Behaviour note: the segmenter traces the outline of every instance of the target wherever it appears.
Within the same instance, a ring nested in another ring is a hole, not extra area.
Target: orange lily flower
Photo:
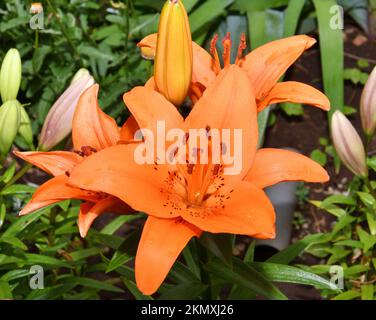
[[[323,93],[311,86],[295,81],[277,82],[286,71],[304,52],[315,44],[317,40],[305,35],[298,35],[270,42],[252,51],[247,55],[243,57],[243,52],[247,46],[244,33],[241,39],[235,64],[239,66],[246,71],[248,75],[255,94],[258,111],[261,111],[271,104],[287,102],[301,103],[311,105],[327,111],[330,107],[330,103],[327,97]],[[218,39],[216,35],[211,44],[210,53],[192,41],[193,57],[193,68],[190,95],[192,101],[194,104],[202,94],[205,89],[213,82],[216,76],[221,71],[221,65],[216,46]],[[150,60],[155,55],[155,51],[158,35],[152,34],[143,39],[138,45],[143,52],[147,52],[147,56]],[[228,66],[230,62],[232,43],[229,32],[222,42],[224,49],[223,57],[224,67]]]
[[[100,150],[116,145],[119,140],[129,140],[134,138],[131,134],[132,130],[133,119],[128,120],[120,131],[114,119],[113,119],[103,112],[98,105],[97,98],[99,87],[98,85],[93,85],[82,94],[79,100],[75,114],[74,113],[72,136],[74,148],[74,152],[64,151],[36,152],[14,152],[17,156],[50,174],[55,177],[46,182],[37,189],[31,200],[23,209],[19,215],[25,215],[44,207],[68,199],[79,199],[84,201],[81,206],[78,218],[78,225],[81,236],[85,237],[93,221],[100,215],[106,211],[125,214],[133,212],[129,207],[120,200],[115,197],[99,192],[95,192],[72,187],[67,184],[70,173],[74,167],[88,157]]]
[[[156,134],[158,121],[165,121],[167,129],[180,128],[188,133],[188,129],[242,129],[242,169],[238,175],[224,175],[224,164],[190,164],[162,164],[157,161],[153,164],[137,164],[134,157],[136,146],[131,144],[114,146],[98,152],[79,164],[72,171],[68,183],[77,187],[113,195],[127,203],[134,209],[149,214],[145,225],[136,256],[135,267],[136,283],[143,294],[152,294],[158,289],[182,250],[192,237],[199,237],[202,231],[217,233],[229,233],[247,235],[258,238],[275,238],[275,213],[272,205],[262,189],[278,182],[292,180],[302,180],[312,182],[323,182],[329,180],[326,171],[315,162],[299,154],[290,151],[274,149],[257,149],[258,134],[255,98],[249,78],[245,72],[237,66],[233,65],[220,72],[209,86],[186,119],[182,117],[174,106],[160,94],[148,87],[138,87],[124,95],[124,101],[136,120],[140,128],[147,128]]]

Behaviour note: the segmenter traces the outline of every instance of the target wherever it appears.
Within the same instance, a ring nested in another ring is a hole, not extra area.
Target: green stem
[[[76,48],[76,47],[66,31],[65,28],[61,22],[56,9],[50,0],[46,0],[48,5],[51,9],[63,34],[72,50],[72,55],[75,60],[79,62],[80,60],[80,56]]]
[[[25,175],[30,168],[32,168],[32,166],[31,164],[27,164],[19,170],[13,177],[2,189],[3,190],[7,188],[12,185]]]

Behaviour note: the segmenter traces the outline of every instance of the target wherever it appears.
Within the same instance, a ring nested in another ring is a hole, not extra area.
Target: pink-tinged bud
[[[51,149],[69,135],[72,129],[72,122],[74,113],[80,96],[84,91],[95,83],[94,79],[87,70],[80,69],[69,86],[53,105],[48,114],[44,123],[41,134],[39,144],[39,149],[46,151]]]
[[[360,107],[360,111],[363,129],[368,136],[372,136],[375,130],[376,126],[376,66],[371,73],[364,88],[362,93]]]
[[[340,158],[345,166],[356,175],[360,177],[368,177],[368,169],[366,163],[366,156],[364,146],[360,137],[350,121],[346,118],[344,114],[339,111],[335,111],[332,117],[332,137],[335,148]]]

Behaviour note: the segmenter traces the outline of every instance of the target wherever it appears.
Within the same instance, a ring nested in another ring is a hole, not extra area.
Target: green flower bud
[[[11,100],[4,103],[0,108],[0,150],[1,154],[5,156],[9,151],[18,132],[20,123],[21,116],[20,107],[21,109],[20,103],[16,100]]]
[[[29,117],[24,107],[20,105],[19,107],[20,111],[20,122],[18,134],[23,138],[28,145],[28,146],[33,147],[33,136],[30,118]]]
[[[0,92],[3,103],[10,100],[16,100],[18,92],[20,87],[22,71],[22,67],[20,55],[17,49],[10,49],[5,56],[5,57],[1,66],[0,75]]]

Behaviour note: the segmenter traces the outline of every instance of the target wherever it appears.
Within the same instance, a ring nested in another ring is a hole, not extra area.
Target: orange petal
[[[74,115],[73,122],[72,137],[75,150],[81,150],[82,147],[88,146],[98,150],[114,145],[119,141],[119,130],[115,121],[101,110],[98,104],[98,94],[99,86],[95,84],[85,91],[81,96],[78,102],[77,108]]]
[[[123,95],[124,101],[130,111],[135,118],[138,124],[141,129],[148,129],[152,131],[155,139],[165,137],[158,137],[157,126],[157,121],[163,121],[165,126],[166,131],[182,127],[184,120],[174,105],[167,100],[164,96],[149,88],[143,87],[137,87]]]
[[[177,194],[168,192],[168,172],[170,168],[168,165],[163,165],[137,164],[134,158],[135,150],[140,146],[133,144],[127,144],[108,148],[92,155],[75,167],[71,173],[69,183],[80,188],[102,192],[112,195],[122,200],[134,209],[140,211],[163,218],[171,218],[179,216],[180,212],[178,206],[183,207],[182,199]]]
[[[98,201],[95,203],[85,202],[81,204],[80,211],[78,217],[78,224],[80,235],[84,238],[87,234],[92,224],[97,217],[106,212],[115,212],[121,214],[127,214],[135,212],[126,205],[123,202],[116,198],[112,197],[109,197]]]
[[[246,178],[246,180],[259,187],[260,188],[264,188],[283,181],[296,181],[319,182],[325,182],[329,180],[329,177],[325,169],[324,169],[314,161],[300,154],[291,151],[278,149],[265,148],[257,151],[255,160]]]
[[[201,232],[196,228],[183,220],[171,219],[160,219],[152,217],[148,217],[144,227],[141,239],[137,251],[135,263],[135,275],[138,288],[143,294],[148,295],[155,293],[163,282],[180,253],[192,237],[199,236]]]
[[[241,130],[242,139],[240,147],[242,152],[242,159],[240,159],[241,172],[237,177],[240,179],[247,173],[256,151],[258,137],[257,120],[257,109],[250,82],[246,74],[242,69],[235,65],[231,65],[220,73],[215,80],[206,90],[201,98],[195,105],[193,109],[186,119],[186,130],[195,128],[200,129],[204,129],[208,127],[219,130],[222,135],[222,129],[230,129],[231,136],[234,137],[234,133],[237,128]],[[233,148],[235,143],[241,140],[231,142],[231,147]]]
[[[24,152],[14,151],[14,154],[20,158],[36,166],[46,172],[54,176],[63,175],[68,172],[78,163],[83,159],[77,154],[72,152],[61,151],[41,152]]]
[[[221,189],[208,198],[202,207],[191,207],[182,213],[182,217],[187,221],[204,231],[215,233],[226,233],[248,235],[253,237],[267,239],[275,237],[275,215],[273,207],[267,196],[262,190],[247,181],[242,181],[231,186],[227,186]]]
[[[247,72],[251,80],[256,96],[256,98],[262,100],[268,93],[286,71],[302,54],[306,50],[313,46],[316,42],[316,40],[305,35],[299,35],[273,41],[254,50],[246,56],[241,65]]]
[[[32,197],[29,203],[24,207],[20,213],[20,215],[25,215],[42,208],[55,203],[59,202],[63,200],[72,199],[78,199],[85,200],[93,202],[98,200],[98,195],[90,191],[87,191],[72,187],[67,185],[68,177],[63,175],[52,178],[38,188]]]
[[[137,122],[134,117],[134,116],[130,115],[122,127],[120,131],[120,141],[124,143],[125,142],[134,140],[134,136],[137,130],[139,130],[139,127]]]
[[[215,72],[213,70],[213,60],[210,54],[204,49],[196,43],[192,42],[193,59],[192,82],[198,82],[205,86],[205,87],[209,86],[216,76]],[[157,33],[147,36],[138,43],[138,45],[141,49],[142,54],[144,58],[149,59],[154,59],[156,51],[157,37]]]
[[[144,87],[157,91],[156,85],[155,82],[154,77],[152,77],[145,83]]]
[[[269,93],[258,105],[258,110],[259,112],[268,106],[272,104],[286,102],[300,103],[305,104],[312,105],[324,110],[328,111],[330,108],[330,102],[328,98],[320,91],[313,87],[299,82],[290,81],[286,82],[277,83],[272,89]]]

